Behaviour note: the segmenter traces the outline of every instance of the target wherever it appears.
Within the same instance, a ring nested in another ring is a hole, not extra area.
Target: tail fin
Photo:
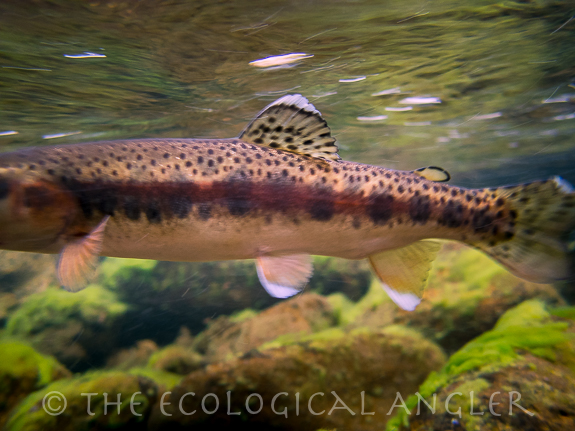
[[[499,188],[495,190],[495,194],[506,202],[512,214],[516,215],[513,236],[508,240],[492,245],[486,243],[474,244],[506,267],[517,276],[536,283],[550,283],[560,280],[575,278],[575,190],[571,184],[559,177],[555,177],[549,180],[535,182],[523,185]]]

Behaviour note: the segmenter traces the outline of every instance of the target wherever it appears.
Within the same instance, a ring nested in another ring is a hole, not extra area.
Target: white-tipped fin
[[[385,291],[398,306],[409,311],[413,311],[419,303],[428,278],[428,273],[440,247],[439,243],[432,241],[419,241],[406,247],[385,251],[369,256],[369,260]]]
[[[575,190],[575,189],[571,183],[559,176],[555,176],[554,178],[553,176],[553,180],[557,185],[558,189],[565,193],[569,194],[574,192]]]
[[[271,296],[278,298],[286,298],[294,295],[298,293],[305,287],[313,272],[313,268],[310,255],[304,254],[296,254],[298,255],[282,256],[277,257],[269,256],[265,256],[257,258],[256,266],[259,279],[262,285]]]
[[[239,136],[240,139],[246,142],[292,152],[307,156],[330,160],[339,160],[338,149],[325,120],[322,118],[321,114],[306,98],[299,94],[284,96],[264,108]]]
[[[383,282],[380,281],[383,289],[394,303],[398,305],[401,308],[407,311],[414,311],[421,301],[419,297],[412,293],[401,293],[393,289]]]
[[[71,242],[64,247],[60,254],[57,266],[57,273],[59,281],[62,287],[69,291],[76,292],[85,288],[90,281],[94,278],[97,268],[98,258],[102,248],[105,227],[110,217],[106,216],[89,234]]]
[[[448,182],[451,178],[450,174],[444,169],[436,166],[431,166],[427,167],[424,167],[417,169],[411,172],[422,177],[430,181],[437,182]]]

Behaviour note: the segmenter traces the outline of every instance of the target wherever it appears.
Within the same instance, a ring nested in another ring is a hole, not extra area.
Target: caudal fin
[[[509,233],[509,238],[496,244],[480,243],[474,245],[489,254],[516,275],[527,280],[538,283],[550,283],[560,280],[575,278],[575,190],[571,184],[559,177],[555,177],[549,180],[535,182],[523,185],[498,188],[495,192],[499,198],[503,199],[510,209],[510,213],[515,217],[513,231]]]

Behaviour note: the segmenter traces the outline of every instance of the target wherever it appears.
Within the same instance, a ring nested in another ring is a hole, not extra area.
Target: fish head
[[[56,183],[48,181],[36,174],[13,168],[0,168],[0,248],[23,251],[55,252],[59,250],[62,235],[77,213],[77,206],[70,192]]]

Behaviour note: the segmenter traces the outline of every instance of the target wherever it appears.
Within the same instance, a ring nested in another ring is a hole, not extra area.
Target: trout
[[[264,288],[273,296],[286,298],[302,290],[312,274],[311,254],[354,259],[368,259],[383,288],[401,308],[412,310],[420,301],[431,265],[440,246],[436,239],[460,241],[485,252],[517,276],[541,284],[574,277],[575,192],[570,184],[559,177],[522,185],[477,189],[467,189],[445,184],[450,175],[438,166],[402,171],[341,160],[329,127],[319,112],[303,95],[287,95],[266,106],[236,139],[141,139],[95,142],[25,149],[0,155],[0,249],[59,254],[57,272],[61,285],[72,292],[85,287],[96,271],[99,256],[180,261],[255,259],[257,273]]]

